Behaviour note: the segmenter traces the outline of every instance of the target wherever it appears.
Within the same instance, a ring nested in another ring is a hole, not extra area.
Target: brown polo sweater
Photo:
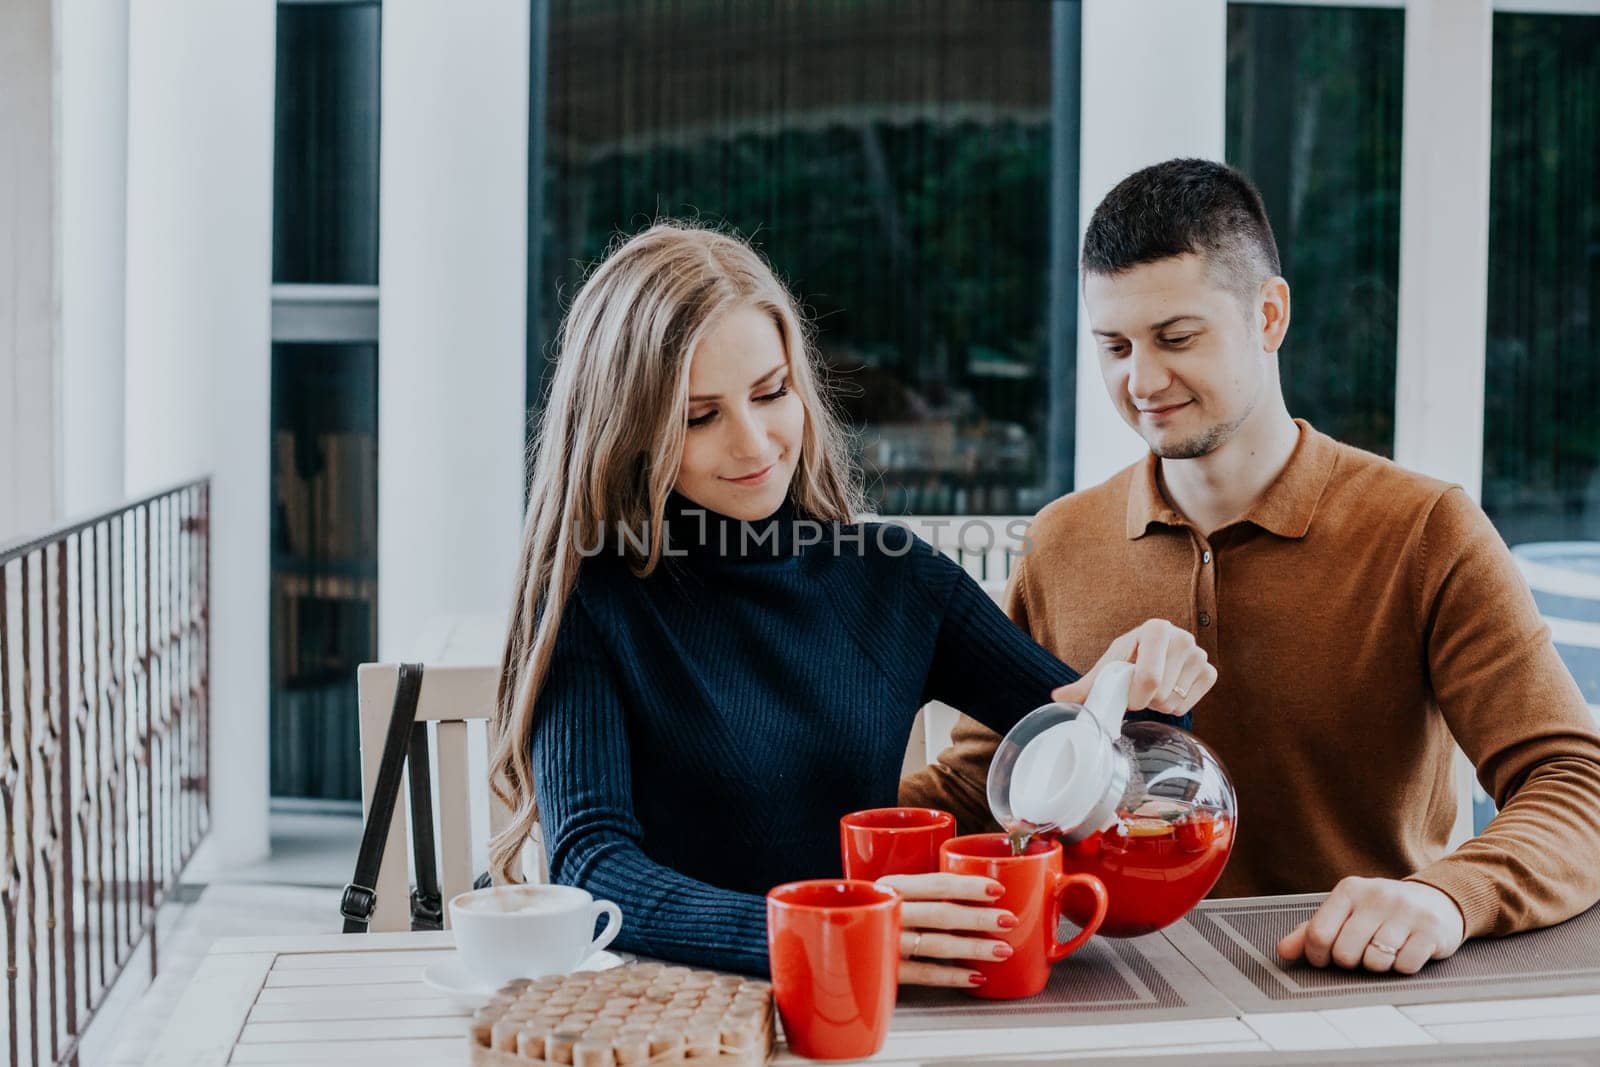
[[[1285,470],[1243,517],[1205,536],[1167,503],[1153,454],[1100,485],[1054,501],[1032,523],[1032,551],[1020,560],[1006,595],[1012,619],[1065,661],[1087,670],[1114,638],[1149,618],[1165,618],[1192,631],[1220,673],[1216,687],[1194,708],[1194,732],[1218,752],[1236,785],[1241,817],[1236,848],[1213,897],[1327,891],[1343,876],[1411,877],[1448,893],[1462,908],[1468,936],[1508,933],[1560,922],[1600,900],[1600,733],[1501,537],[1461,489],[1401,469],[1387,460],[1342,444],[1301,423],[1300,440]],[[949,808],[967,828],[990,823],[983,787],[996,736],[964,716],[940,761],[901,783],[901,802]],[[1452,738],[1463,747],[1500,811],[1484,833],[1446,855],[1456,804],[1452,783]]]

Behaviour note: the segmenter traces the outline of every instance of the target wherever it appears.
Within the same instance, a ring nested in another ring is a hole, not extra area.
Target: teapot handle
[[[1109,737],[1115,738],[1120,734],[1123,718],[1128,709],[1128,701],[1134,669],[1131,663],[1124,661],[1114,661],[1104,665],[1085,701],[1084,705]]]
[[[1052,880],[1053,887],[1048,912],[1048,928],[1051,932],[1048,958],[1051,963],[1059,962],[1082,946],[1100,927],[1108,912],[1110,898],[1103,882],[1093,874],[1054,872]],[[1093,914],[1077,935],[1065,943],[1055,941],[1055,931],[1059,928],[1063,902],[1066,892],[1075,886],[1081,886],[1092,894],[1095,901]]]

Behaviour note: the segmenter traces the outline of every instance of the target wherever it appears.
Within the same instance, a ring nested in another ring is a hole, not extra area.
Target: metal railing
[[[210,484],[208,479],[184,484],[0,550],[0,944],[5,956],[4,1019],[10,1065],[76,1064],[83,1031],[142,942],[148,942],[152,978],[156,968],[155,916],[209,826],[209,544]]]

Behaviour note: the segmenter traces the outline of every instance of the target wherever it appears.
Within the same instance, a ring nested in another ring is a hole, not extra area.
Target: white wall
[[[124,380],[124,329],[128,87],[128,0],[59,0],[61,155],[61,381],[59,430],[61,511],[67,517],[108,510],[123,500]]]
[[[1080,163],[1080,227],[1085,229],[1097,204],[1118,181],[1144,166],[1178,156],[1225,158],[1226,0],[1085,0],[1082,12],[1082,71]],[[1081,313],[1078,339],[1075,488],[1092,487],[1147,453],[1146,444],[1121,420],[1106,394],[1086,313]]]
[[[206,473],[212,474],[212,846],[214,859],[229,865],[253,861],[267,852],[269,425],[269,326],[275,6],[270,0],[132,0],[129,31],[127,256],[126,488],[133,495]]]
[[[51,0],[0,0],[0,543],[43,531],[58,515],[56,429],[59,240],[56,222],[58,178],[55,57],[56,41]]]
[[[510,603],[521,515],[525,380],[529,6],[525,0],[465,0],[447,5],[418,0],[392,0],[383,7],[380,213],[379,536],[379,648],[385,661],[413,654],[421,630],[441,615],[503,613]]]
[[[1492,44],[1491,0],[1411,0],[1406,10],[1396,388],[1395,460],[1404,466],[1463,486],[1475,500],[1480,494],[1482,472],[1488,266]]]

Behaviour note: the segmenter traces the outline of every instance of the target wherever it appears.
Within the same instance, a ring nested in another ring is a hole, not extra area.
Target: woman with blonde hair
[[[651,956],[756,973],[767,970],[764,892],[780,882],[839,873],[837,818],[850,810],[892,805],[915,711],[932,698],[948,702],[1002,733],[1053,693],[1081,699],[1089,683],[1024,635],[960,567],[896,527],[856,522],[863,498],[794,301],[763,260],[741,240],[710,230],[661,223],[620,244],[588,277],[564,318],[551,387],[537,429],[523,542],[498,694],[492,785],[514,816],[490,846],[496,881],[520,881],[520,849],[541,816],[552,878],[619,902],[626,916],[618,945]],[[902,982],[977,985],[983,976],[950,961],[1003,958],[1010,948],[992,936],[1016,920],[988,905],[1000,887],[986,879],[934,874],[898,878],[907,928]],[[1209,687],[1215,673],[1187,633],[1169,626],[1153,639],[1146,627],[1139,652],[1153,709],[1182,716]]]

